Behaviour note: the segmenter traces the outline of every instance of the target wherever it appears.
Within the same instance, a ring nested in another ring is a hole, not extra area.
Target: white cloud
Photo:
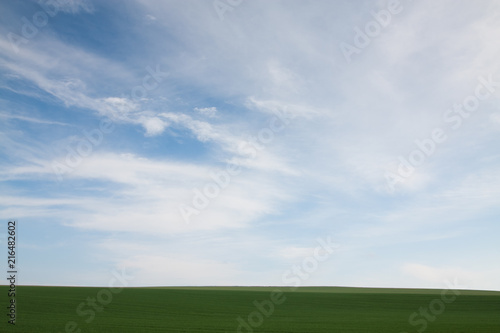
[[[492,121],[498,124],[500,124],[500,115],[499,113],[495,113],[491,115],[490,118]]]
[[[472,283],[480,278],[481,274],[477,272],[466,270],[456,267],[441,267],[439,268],[421,264],[413,263],[406,263],[401,268],[403,272],[422,281],[423,282],[433,286],[439,286],[440,284],[447,287],[447,282],[452,283],[457,280],[461,289],[470,289]]]
[[[217,116],[217,108],[215,107],[211,107],[201,108],[195,107],[194,110],[205,116],[210,117],[208,118],[213,118]]]
[[[89,0],[59,0],[55,1],[50,1],[49,4],[54,5],[56,6],[59,11],[61,11],[73,14],[80,13],[78,12],[82,11],[90,13],[93,13],[95,9],[91,1]]]
[[[302,259],[314,255],[314,252],[315,248],[313,247],[300,247],[290,246],[279,250],[278,255],[288,260],[293,260]]]
[[[238,275],[239,271],[230,264],[226,264],[213,260],[205,260],[196,258],[182,257],[173,257],[167,253],[163,256],[153,255],[139,255],[131,256],[117,264],[123,267],[134,275],[134,279],[137,280],[139,285],[158,286],[168,285],[171,286],[178,286],[195,285],[200,284],[199,275],[203,271],[204,280],[203,285],[217,286],[230,285]]]
[[[274,181],[269,178],[262,179],[259,175],[250,172],[243,177],[237,176],[231,177],[229,186],[223,190],[219,188],[220,194],[215,198],[210,200],[210,206],[191,218],[191,224],[187,226],[179,210],[180,205],[191,205],[195,194],[192,189],[197,188],[204,192],[207,184],[216,184],[210,174],[219,171],[213,168],[183,163],[147,159],[128,154],[96,154],[86,158],[83,163],[67,174],[63,175],[65,181],[81,179],[88,180],[98,180],[105,183],[113,182],[113,186],[107,185],[107,191],[112,195],[104,202],[91,196],[79,195],[79,213],[74,212],[65,218],[66,224],[80,228],[113,231],[123,231],[139,233],[169,234],[190,232],[194,230],[205,230],[231,228],[240,228],[251,223],[261,216],[277,211],[278,203],[289,200],[289,195]],[[11,168],[3,169],[4,173],[15,179],[36,179],[40,177],[56,179],[51,161],[46,161],[37,166]],[[33,215],[27,213],[26,208],[32,204],[16,196],[4,198],[3,205],[13,207],[8,213],[21,217]],[[49,207],[55,205],[56,197],[49,201],[36,201],[36,206],[46,206],[45,216],[49,216],[55,212]],[[60,198],[60,211],[57,216],[63,215],[74,208],[75,201],[66,202]]]
[[[167,126],[167,123],[156,117],[151,117],[153,118],[140,118],[139,120],[143,125],[146,130],[146,135],[149,136],[153,136],[161,134]]]

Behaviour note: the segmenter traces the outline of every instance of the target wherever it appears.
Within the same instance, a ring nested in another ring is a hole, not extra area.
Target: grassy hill
[[[17,322],[15,326],[7,325],[7,287],[1,285],[0,294],[4,295],[4,322],[0,324],[0,332],[45,332],[121,332],[271,332],[275,333],[306,332],[371,332],[390,332],[467,333],[500,332],[500,292],[476,291],[447,291],[443,295],[441,290],[362,288],[328,287],[301,287],[292,292],[289,287],[171,287],[110,289],[106,288],[17,286]]]

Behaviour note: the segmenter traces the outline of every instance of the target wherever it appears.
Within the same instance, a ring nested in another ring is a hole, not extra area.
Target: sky
[[[17,220],[17,262],[20,285],[105,286],[117,272],[128,275],[127,286],[273,285],[447,288],[451,284],[464,289],[500,290],[500,223],[500,109],[500,1],[437,1],[176,0],[93,1],[89,0],[0,1],[0,207],[2,244],[6,247],[7,221]]]

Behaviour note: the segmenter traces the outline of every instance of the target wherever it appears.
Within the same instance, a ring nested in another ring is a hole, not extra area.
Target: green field
[[[387,333],[414,332],[465,333],[500,332],[500,292],[462,291],[456,298],[452,291],[447,291],[443,300],[440,290],[355,288],[321,287],[304,287],[292,292],[288,287],[278,287],[284,294],[271,293],[276,287],[224,287],[126,288],[114,294],[107,288],[17,286],[17,321],[15,326],[7,324],[7,286],[1,286],[1,292],[4,296],[1,332],[106,332],[238,332],[238,317],[245,321],[247,326],[240,326],[240,332],[329,332],[379,332]],[[427,319],[418,313],[420,308],[427,309]],[[416,312],[412,326],[409,322],[409,316]],[[262,305],[260,313],[255,303]]]

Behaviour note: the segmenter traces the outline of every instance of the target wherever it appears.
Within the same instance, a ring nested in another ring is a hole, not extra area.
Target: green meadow
[[[297,332],[362,332],[399,333],[403,332],[454,333],[500,333],[500,292],[488,291],[400,289],[321,287],[303,287],[292,291],[287,287],[174,287],[110,289],[106,288],[17,286],[16,326],[7,324],[8,305],[7,286],[1,286],[1,293],[4,297],[1,332],[45,333],[52,332],[101,332],[105,333],[144,332],[262,332],[284,333]]]

